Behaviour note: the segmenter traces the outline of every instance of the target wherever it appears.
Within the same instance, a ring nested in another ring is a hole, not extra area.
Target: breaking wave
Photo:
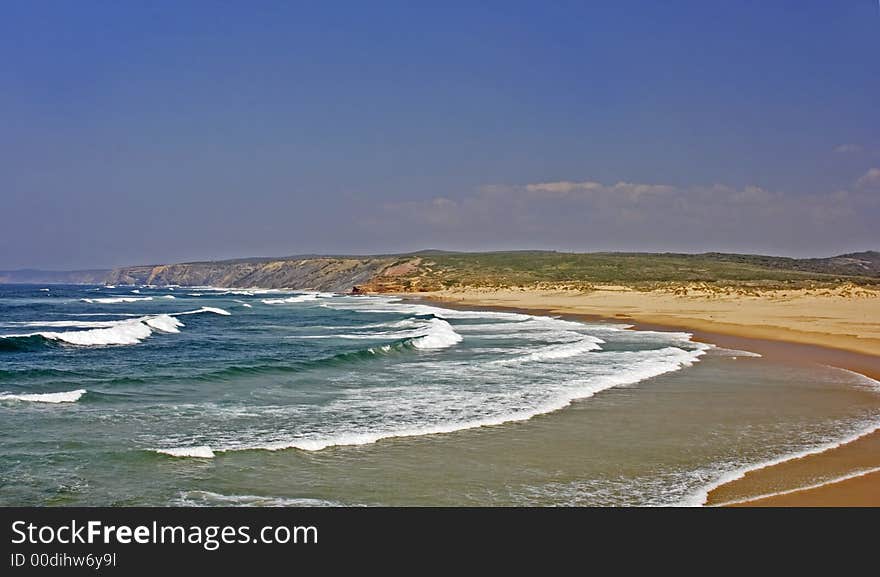
[[[45,331],[23,334],[0,335],[0,350],[31,350],[52,342],[88,347],[93,346],[126,345],[138,344],[156,331],[164,333],[180,333],[179,328],[185,326],[176,316],[206,313],[228,316],[230,312],[214,307],[202,307],[201,309],[176,313],[152,315],[115,321],[46,321],[39,323],[28,323],[44,326],[49,322],[54,322],[58,326],[97,327],[86,330],[67,331],[63,332]]]
[[[297,303],[314,301],[335,296],[335,293],[311,292],[312,293],[299,294],[284,298],[262,299],[261,302],[268,305]]]
[[[5,392],[0,394],[0,401],[16,401],[33,402],[57,404],[60,403],[73,403],[80,399],[87,391],[84,389],[70,391],[53,393],[40,393],[18,394]]]
[[[442,397],[427,401],[424,407],[430,407],[430,413],[425,415],[426,423],[395,424],[392,417],[401,408],[389,405],[387,418],[365,427],[360,427],[353,423],[332,431],[295,434],[291,434],[286,438],[266,440],[231,438],[223,434],[209,442],[213,453],[235,451],[258,450],[274,451],[292,449],[317,451],[336,446],[371,444],[384,439],[452,433],[458,431],[528,420],[535,416],[560,410],[575,401],[588,398],[604,390],[615,387],[629,385],[692,365],[709,347],[695,342],[695,350],[687,350],[671,347],[650,351],[622,351],[602,354],[609,355],[609,362],[603,366],[608,370],[600,374],[573,378],[542,395],[526,398],[516,395],[505,403],[494,406],[491,396],[479,401],[470,409],[464,409],[463,399]]]
[[[209,446],[196,446],[192,447],[180,447],[160,449],[151,449],[152,451],[174,457],[210,458],[214,458],[215,454]]]
[[[144,301],[150,301],[154,299],[150,295],[145,297],[117,297],[95,298],[86,298],[80,299],[84,302],[95,304],[107,304],[130,303]]]
[[[449,347],[455,345],[463,340],[462,336],[456,332],[450,324],[445,320],[441,318],[431,318],[428,322],[427,333],[412,340],[412,345],[419,349],[440,349]]]

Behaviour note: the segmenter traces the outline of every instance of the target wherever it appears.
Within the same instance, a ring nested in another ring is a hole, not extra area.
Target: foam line
[[[768,498],[792,494],[819,488],[875,473],[880,472],[880,467],[874,467],[857,471],[843,476],[834,478],[826,481],[793,489],[770,493],[763,494],[752,497],[744,498],[711,505],[711,507],[720,507],[738,504],[741,504]]]
[[[145,297],[118,297],[96,298],[86,298],[80,299],[84,302],[96,304],[107,304],[130,303],[142,301],[150,301],[154,299],[150,295]]]
[[[711,492],[722,486],[745,477],[748,473],[790,461],[825,452],[850,443],[871,434],[880,429],[880,423],[875,422],[839,440],[826,443],[804,450],[761,462],[753,465],[749,465],[724,473],[716,479],[682,501],[678,506],[701,506],[705,505]]]

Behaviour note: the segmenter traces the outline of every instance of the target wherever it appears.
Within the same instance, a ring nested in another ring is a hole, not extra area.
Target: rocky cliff
[[[285,288],[339,292],[350,292],[355,286],[368,284],[385,270],[400,263],[401,259],[389,257],[309,257],[288,259],[221,261],[126,267],[113,270],[104,280],[111,284],[136,284],[240,287]]]

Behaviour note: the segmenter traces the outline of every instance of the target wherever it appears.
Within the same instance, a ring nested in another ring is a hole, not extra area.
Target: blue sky
[[[880,247],[880,130],[880,9],[875,1],[543,2],[3,2],[0,11],[0,182],[0,267],[74,268],[262,255],[404,251],[433,247],[464,250],[544,247],[563,250],[736,251],[815,256]]]

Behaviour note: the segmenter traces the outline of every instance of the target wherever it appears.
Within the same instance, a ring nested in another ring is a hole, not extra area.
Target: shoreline
[[[669,318],[669,322],[658,322],[657,315],[619,312],[610,307],[600,315],[591,304],[580,311],[570,295],[564,295],[564,306],[539,294],[521,291],[502,300],[474,291],[470,293],[400,293],[404,298],[445,305],[453,308],[510,311],[531,314],[556,315],[578,320],[623,323],[635,330],[685,331],[691,333],[695,341],[709,343],[725,348],[755,352],[770,360],[832,367],[856,373],[880,382],[880,357],[873,353],[873,342],[866,348],[857,338],[839,339],[840,335],[828,335],[827,342],[822,342],[822,335],[810,335],[811,339],[784,339],[792,333],[783,327],[756,326],[719,322],[715,328],[710,322],[684,317]],[[880,506],[880,428],[874,428],[812,451],[732,472],[707,488],[705,506]],[[813,477],[823,481],[800,484],[797,488],[778,491],[759,490],[783,479]],[[735,497],[745,489],[748,498]]]

